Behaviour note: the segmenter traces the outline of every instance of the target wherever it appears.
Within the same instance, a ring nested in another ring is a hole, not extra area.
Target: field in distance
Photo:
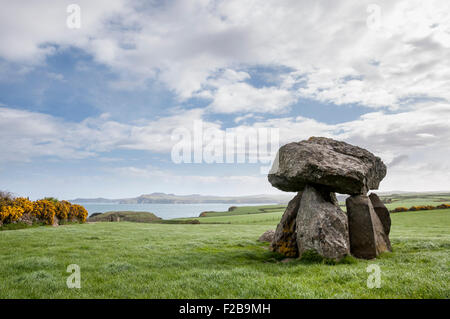
[[[206,212],[201,215],[205,217],[189,218],[184,218],[174,219],[180,221],[197,220],[201,223],[221,223],[242,224],[253,223],[256,221],[261,224],[270,224],[275,221],[279,221],[287,205],[266,205],[264,206],[254,206],[238,207],[231,211],[219,212]],[[450,204],[450,193],[430,193],[418,194],[412,193],[410,194],[397,194],[380,196],[389,210],[392,210],[398,207],[408,207],[423,205],[428,205],[437,206],[441,204]],[[340,204],[341,208],[345,211],[346,210],[345,201],[341,201]]]

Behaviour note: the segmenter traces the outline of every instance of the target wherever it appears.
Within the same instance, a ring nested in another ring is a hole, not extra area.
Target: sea
[[[221,203],[210,203],[188,204],[158,204],[154,203],[144,204],[128,204],[106,203],[79,203],[84,206],[90,215],[94,213],[102,213],[110,211],[129,211],[150,212],[161,218],[166,219],[189,217],[198,217],[201,212],[208,211],[227,211],[230,206],[250,206],[271,205],[277,203],[267,203],[243,204],[241,203],[237,204],[229,203],[225,204]]]

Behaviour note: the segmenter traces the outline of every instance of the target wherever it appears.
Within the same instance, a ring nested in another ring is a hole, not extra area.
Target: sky
[[[330,137],[363,147],[381,157],[388,167],[387,177],[380,184],[380,191],[450,191],[450,4],[449,0],[433,1],[301,1],[297,0],[225,1],[192,0],[150,1],[113,0],[1,1],[0,13],[0,189],[35,199],[47,196],[69,199],[80,197],[125,198],[156,192],[183,194],[239,195],[279,193],[267,180],[262,159],[221,163],[219,150],[227,132],[257,132],[258,147],[271,147],[316,136]],[[198,162],[173,160],[180,146],[193,145],[204,152],[216,150],[217,159],[211,162],[204,157]],[[278,140],[271,145],[259,132],[271,132]],[[196,128],[203,126],[200,144],[195,144]]]

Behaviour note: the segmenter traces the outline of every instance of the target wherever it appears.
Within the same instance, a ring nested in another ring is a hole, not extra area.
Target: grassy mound
[[[110,211],[112,212],[107,212],[99,214],[92,214],[95,216],[89,217],[88,221],[91,222],[111,222],[111,221],[115,222],[122,221],[144,223],[149,223],[162,220],[152,213],[148,212],[123,211]]]
[[[280,211],[284,211],[287,205],[263,205],[261,206],[249,206],[235,207],[232,211],[217,212],[213,211],[203,212],[200,217],[219,217],[224,216],[245,215],[252,214],[271,213]]]

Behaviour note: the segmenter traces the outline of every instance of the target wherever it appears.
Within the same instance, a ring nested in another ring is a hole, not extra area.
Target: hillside
[[[142,195],[134,198],[114,199],[97,198],[95,199],[79,198],[69,201],[75,203],[108,203],[131,204],[146,204],[150,203],[167,204],[187,204],[210,203],[248,204],[267,203],[267,204],[280,203],[286,203],[295,195],[291,194],[267,195],[262,194],[260,195],[238,196],[214,196],[194,194],[188,195],[180,195],[160,193],[151,193],[153,194]]]
[[[153,222],[161,220],[161,219],[152,213],[148,212],[139,212],[123,211],[117,212],[113,211],[99,214],[94,214],[94,216],[89,217],[88,222],[109,222],[113,221],[115,222],[119,221],[136,222],[146,223]]]

